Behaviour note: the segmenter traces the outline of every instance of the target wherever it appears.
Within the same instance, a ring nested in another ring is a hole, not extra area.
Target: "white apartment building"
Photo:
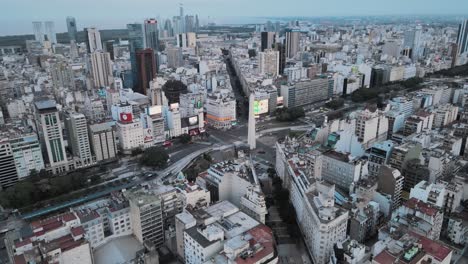
[[[367,160],[361,159],[354,159],[347,154],[333,151],[328,151],[323,154],[322,179],[331,183],[345,190],[349,190],[349,188],[352,184],[357,182],[363,177],[368,176],[368,164]]]
[[[139,242],[142,243],[149,241],[153,243],[156,248],[158,248],[163,245],[164,241],[163,209],[160,197],[144,190],[129,190],[124,193],[125,197],[129,200],[130,206],[130,218],[132,225],[133,233]]]
[[[356,112],[356,121],[355,132],[358,137],[359,141],[366,146],[370,146],[377,141],[381,141],[386,139],[389,127],[388,122],[388,118],[384,115],[378,111],[372,112],[367,109]]]
[[[465,221],[461,219],[457,218],[450,218],[448,222],[447,229],[447,235],[449,240],[454,243],[458,245],[466,245],[468,241],[468,223]]]
[[[91,63],[94,82],[94,86],[97,88],[105,87],[109,87],[112,83],[114,79],[112,72],[112,62],[110,58],[110,53],[99,50],[91,53]]]
[[[267,49],[262,52],[258,53],[260,74],[269,76],[273,77],[279,75],[279,52],[271,49]]]
[[[165,124],[166,138],[173,138],[182,135],[181,113],[180,113],[178,105],[176,106],[170,106],[173,108],[164,107]]]
[[[348,211],[342,209],[335,204],[335,186],[320,180],[322,168],[322,156],[314,151],[306,150],[310,147],[308,139],[299,140],[286,140],[282,143],[277,143],[276,147],[277,151],[277,157],[276,170],[279,176],[283,178],[283,184],[290,190],[290,199],[295,209],[298,223],[303,235],[308,250],[314,263],[321,264],[328,263],[333,252],[333,247],[336,243],[345,242],[348,218]]]
[[[46,149],[47,153],[47,161],[50,166],[50,170],[55,174],[70,170],[69,169],[69,163],[66,156],[64,140],[63,139],[62,126],[60,120],[59,113],[55,101],[51,100],[47,100],[43,101],[39,101],[35,103],[37,116],[36,126],[42,142]]]
[[[87,34],[86,38],[87,42],[86,45],[87,43],[88,52],[91,53],[95,52],[97,50],[103,50],[101,38],[99,30],[95,28],[85,28],[85,34]]]
[[[19,135],[11,138],[10,141],[11,148],[15,162],[15,164],[19,179],[29,176],[32,169],[38,172],[46,167],[45,166],[39,141],[35,134],[28,134],[23,136]]]
[[[241,204],[240,209],[256,220],[265,225],[265,218],[268,213],[265,200],[265,197],[261,190],[259,186],[249,186],[245,195],[241,197],[240,205]]]
[[[18,176],[10,143],[8,139],[4,138],[5,139],[0,139],[0,187],[3,189],[11,186],[15,184],[18,180]]]
[[[446,104],[437,108],[435,112],[434,123],[434,127],[437,128],[441,128],[446,126],[450,124],[456,120],[457,119],[458,111],[458,107],[450,104]]]
[[[236,111],[236,101],[234,97],[230,96],[224,97],[219,93],[216,93],[208,96],[207,97],[205,106],[206,110],[206,118],[209,125],[217,129],[230,129],[237,118]]]
[[[412,188],[410,192],[410,198],[414,198],[423,202],[431,204],[440,208],[444,207],[445,198],[446,194],[445,187],[443,184],[439,184],[429,183],[426,181],[421,181]]]
[[[100,123],[94,124],[89,126],[89,130],[91,145],[92,145],[93,153],[95,157],[97,162],[105,160],[112,159],[116,158],[118,153],[117,146],[115,126],[109,123]]]
[[[198,185],[194,183],[190,182],[188,182],[183,185],[184,188],[180,188],[176,187],[180,192],[183,198],[184,207],[201,207],[209,205],[211,202],[210,192],[207,190],[202,188]]]
[[[94,162],[91,151],[91,148],[89,140],[88,127],[86,119],[84,115],[80,113],[72,112],[67,112],[65,115],[65,124],[68,134],[68,143],[75,158],[77,158],[76,163],[76,167],[83,167],[92,165]]]
[[[443,216],[443,212],[438,208],[434,206],[419,200],[415,198],[411,198],[393,212],[392,216],[391,225],[402,225],[414,232],[433,240],[438,240],[442,229]]]
[[[125,153],[128,153],[135,149],[139,148],[143,148],[144,144],[143,128],[141,123],[138,119],[134,120],[130,119],[130,121],[119,121],[116,123],[117,133],[119,140],[121,150]],[[126,115],[131,116],[131,114],[123,114]]]

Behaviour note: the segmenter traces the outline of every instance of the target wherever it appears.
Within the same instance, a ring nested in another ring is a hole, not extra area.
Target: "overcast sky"
[[[199,14],[201,20],[222,23],[249,22],[241,17],[276,16],[326,16],[359,15],[397,15],[420,14],[468,14],[468,0],[184,0],[185,14]],[[0,0],[0,35],[24,34],[32,32],[31,22],[36,20],[41,21],[49,20],[55,21],[57,33],[65,31],[65,16],[74,16],[77,20],[79,28],[92,25],[101,28],[124,28],[126,23],[141,20],[148,17],[159,17],[164,18],[178,15],[178,0]]]

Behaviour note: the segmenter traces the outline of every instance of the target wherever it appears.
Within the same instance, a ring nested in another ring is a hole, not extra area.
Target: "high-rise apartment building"
[[[310,105],[328,99],[329,81],[325,78],[319,78],[311,80],[304,80],[296,82],[291,82],[285,85],[281,85],[281,95],[284,99],[284,106],[289,108],[292,107],[297,107]]]
[[[44,162],[40,145],[38,138],[35,134],[19,135],[19,134],[10,138],[10,143],[19,179],[29,176],[32,170],[38,172],[45,168]]]
[[[279,75],[279,65],[280,59],[279,52],[271,49],[267,49],[258,53],[259,61],[259,65],[260,73],[263,75],[267,75],[273,77]]]
[[[94,124],[89,126],[90,140],[92,144],[92,150],[97,162],[103,161],[104,160],[113,159],[117,157],[117,151],[116,134],[115,127],[108,123],[100,123]]]
[[[57,42],[56,34],[55,29],[55,25],[53,21],[46,21],[45,24],[45,31],[47,38],[48,41],[52,44],[56,44]]]
[[[5,138],[0,140],[0,189],[4,189],[13,185],[18,181],[18,176],[12,151],[10,143],[8,139],[9,138]]]
[[[36,121],[36,127],[39,133],[40,138],[46,152],[47,164],[49,164],[51,170],[54,174],[63,172],[69,169],[62,132],[62,126],[60,121],[59,112],[57,108],[55,100],[42,100],[35,103],[37,116]]]
[[[71,149],[73,155],[78,159],[76,163],[78,167],[88,166],[93,164],[93,158],[91,153],[91,149],[89,139],[87,122],[85,117],[83,114],[74,112],[67,112],[65,116],[65,124],[68,134],[68,142]]]
[[[272,49],[275,43],[276,33],[277,32],[261,32],[261,51],[263,51],[267,49]]]
[[[39,21],[35,21],[37,22],[33,22],[33,30],[35,38],[35,40],[41,43],[45,42],[44,41],[44,35],[43,26],[43,22]]]
[[[460,54],[468,52],[468,19],[465,19],[459,26],[459,27],[457,39],[458,50],[458,54]]]
[[[422,43],[421,42],[422,28],[419,24],[414,30],[410,30],[405,32],[404,41],[404,48],[410,49],[410,55],[409,57],[414,61],[418,60],[421,54],[421,47]]]
[[[140,243],[148,242],[152,242],[156,248],[160,247],[164,242],[163,206],[162,201],[159,196],[155,195],[152,193],[141,190],[136,191],[130,190],[124,193],[130,204],[130,213],[132,221],[133,231],[135,236]]]
[[[92,53],[96,51],[97,50],[101,50],[103,49],[101,39],[100,33],[98,29],[94,28],[85,28],[85,34],[87,49],[89,53]]]
[[[137,88],[133,90],[142,94],[147,94],[147,89],[149,89],[149,84],[156,76],[157,71],[156,68],[156,63],[153,49],[150,48],[142,50],[138,50],[136,53],[137,77],[136,81],[137,83]]]
[[[95,88],[108,87],[112,84],[113,79],[112,72],[112,62],[110,58],[110,52],[103,52],[101,49],[91,53],[91,61],[94,83]]]
[[[300,36],[300,32],[296,30],[292,29],[288,29],[286,32],[286,38],[285,43],[286,47],[286,57],[288,58],[292,58],[298,53],[299,49]]]
[[[70,41],[74,40],[75,42],[77,39],[77,28],[76,21],[74,17],[69,16],[69,17],[66,18],[67,28],[68,36]]]
[[[171,68],[177,68],[182,66],[183,64],[183,59],[182,52],[181,48],[171,48],[167,49],[167,66]]]

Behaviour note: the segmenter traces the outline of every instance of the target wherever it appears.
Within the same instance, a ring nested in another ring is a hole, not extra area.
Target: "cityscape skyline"
[[[218,24],[244,24],[265,23],[268,18],[283,19],[294,17],[312,18],[329,17],[382,16],[439,16],[454,15],[453,20],[460,20],[468,17],[459,10],[468,10],[468,2],[457,0],[446,0],[443,5],[434,0],[426,1],[418,0],[407,3],[403,0],[397,0],[390,3],[382,3],[374,6],[370,0],[360,0],[349,3],[340,3],[340,0],[332,0],[326,2],[297,0],[285,10],[264,0],[257,1],[253,4],[245,0],[232,2],[221,0],[187,0],[182,3],[187,13],[199,14],[202,24],[212,22]],[[71,9],[67,0],[59,3],[51,3],[51,0],[41,1],[40,6],[32,7],[37,4],[33,1],[28,0],[20,2],[11,2],[3,3],[5,10],[12,10],[0,17],[0,23],[10,26],[0,28],[0,36],[24,34],[31,34],[30,23],[37,20],[52,21],[56,24],[56,32],[66,32],[66,16],[71,16],[77,19],[78,28],[90,27],[99,25],[99,29],[123,29],[127,23],[140,22],[149,18],[171,18],[178,15],[179,4],[170,2],[142,0],[134,1],[129,6],[123,1],[109,5],[108,0],[100,1],[96,3],[89,0],[82,1],[80,5]],[[148,6],[143,10],[133,8],[136,6]],[[47,10],[43,12],[36,12],[46,6]],[[244,5],[251,5],[252,8],[245,10]],[[223,8],[219,9],[217,3],[222,3]],[[341,9],[335,9],[338,4]],[[22,13],[21,18],[16,14]],[[405,8],[397,8],[401,5]]]
[[[3,4],[0,31],[0,263],[113,264],[121,263],[164,264],[377,264],[403,263],[468,264],[468,64],[468,2],[459,0],[328,1],[308,0],[283,1],[271,0],[186,0],[182,3],[158,0],[39,1],[23,0]],[[463,9],[465,15],[449,15]]]

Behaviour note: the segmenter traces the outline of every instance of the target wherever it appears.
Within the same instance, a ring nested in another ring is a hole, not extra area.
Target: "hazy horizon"
[[[185,14],[199,15],[201,22],[214,22],[218,24],[228,24],[261,23],[266,21],[265,17],[289,17],[372,16],[445,15],[451,15],[463,17],[468,17],[468,15],[460,14],[460,10],[468,10],[468,1],[462,0],[414,0],[410,1],[404,0],[383,1],[363,0],[346,1],[340,0],[296,0],[292,1],[258,0],[254,1],[244,0],[183,0]],[[0,35],[9,35],[32,34],[32,21],[55,21],[56,32],[66,32],[65,20],[68,15],[76,18],[79,30],[88,26],[95,26],[101,29],[112,29],[125,28],[126,23],[141,22],[148,17],[170,18],[179,14],[179,4],[175,1],[149,0],[137,0],[133,1],[121,0],[83,0],[76,2],[69,0],[56,1],[52,0],[35,1],[31,0],[19,0],[2,3],[3,12],[0,21]],[[286,3],[288,8],[283,8]]]

